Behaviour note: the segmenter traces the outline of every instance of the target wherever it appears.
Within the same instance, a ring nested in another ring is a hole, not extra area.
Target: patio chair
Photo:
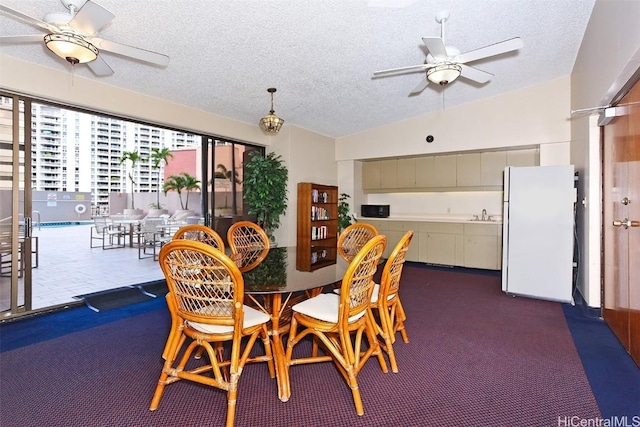
[[[373,313],[378,315],[378,333],[382,338],[381,347],[387,353],[391,366],[392,372],[397,373],[398,369],[393,346],[396,333],[400,333],[404,342],[409,342],[404,323],[406,315],[402,306],[399,293],[399,285],[407,251],[414,235],[413,231],[409,230],[402,237],[396,245],[386,262],[382,272],[380,284],[375,284],[372,294],[371,305]]]
[[[226,427],[233,426],[234,422],[239,381],[246,363],[257,362],[267,362],[271,378],[275,377],[273,357],[267,326],[270,317],[266,313],[244,305],[244,281],[238,268],[227,255],[205,243],[177,238],[167,243],[160,250],[159,262],[166,279],[169,291],[167,295],[168,305],[172,318],[172,326],[163,353],[164,365],[150,405],[150,410],[156,410],[166,386],[182,379],[221,389],[227,392],[227,404]],[[200,347],[205,348],[207,357],[201,359],[202,364],[190,356]],[[252,349],[259,336],[264,346],[264,354],[253,354]],[[217,351],[225,342],[230,344],[230,351],[223,353]],[[228,380],[222,373],[228,369]]]
[[[102,242],[101,245],[103,250],[108,249],[123,248],[125,247],[125,243],[127,231],[122,227],[112,224],[107,217],[102,216],[94,217],[94,224],[91,228],[90,235],[90,247],[92,248],[101,247],[93,245],[94,240],[98,240]]]
[[[269,251],[269,238],[265,231],[257,224],[249,221],[240,221],[231,225],[227,234],[227,240],[232,253],[232,258],[239,267],[241,272],[245,272],[254,268],[263,261]]]
[[[293,313],[285,357],[285,365],[288,370],[293,365],[333,361],[336,366],[350,387],[357,414],[363,415],[364,411],[356,376],[370,357],[376,355],[383,372],[388,371],[384,357],[376,337],[377,331],[370,310],[370,302],[373,289],[373,276],[386,246],[386,236],[378,235],[365,244],[349,265],[342,280],[340,294],[330,293],[323,293],[292,306]],[[293,348],[311,334],[315,340],[310,357],[293,358]],[[317,341],[322,344],[325,354],[318,354]],[[364,334],[368,342],[364,350],[361,342]]]
[[[159,229],[158,226],[164,224],[164,220],[161,218],[149,218],[141,223],[140,230],[136,233],[138,245],[138,259],[148,258],[152,256],[154,261],[158,260],[159,247],[170,240],[171,240],[171,236],[166,236],[163,230]]]
[[[370,239],[379,234],[376,228],[372,225],[365,223],[354,223],[345,228],[339,235],[337,245],[339,254],[348,264],[359,251]]]
[[[172,238],[173,240],[178,239],[196,240],[210,245],[223,252],[225,252],[224,243],[220,235],[212,229],[206,226],[198,224],[191,224],[179,228],[174,234]]]

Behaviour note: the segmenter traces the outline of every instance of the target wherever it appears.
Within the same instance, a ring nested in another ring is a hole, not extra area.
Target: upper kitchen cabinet
[[[362,183],[363,189],[368,190],[380,189],[381,180],[381,176],[380,161],[368,161],[362,163]]]
[[[480,183],[484,186],[503,186],[503,172],[507,164],[507,151],[497,151],[495,152],[484,152],[480,154],[480,164],[481,170]]]
[[[398,189],[398,159],[391,159],[389,160],[383,160],[379,161],[380,165],[380,170],[381,174],[380,181],[380,189]]]
[[[537,148],[531,149],[521,149],[424,156],[419,156],[407,158],[389,159],[363,162],[362,169],[362,180],[364,192],[381,193],[408,191],[474,191],[501,190],[503,186],[503,173],[506,166],[539,166],[539,156]]]
[[[457,164],[456,187],[471,187],[478,186],[481,181],[481,153],[466,153],[457,155]]]
[[[507,151],[506,166],[539,166],[539,150],[534,148],[530,149],[513,150]]]
[[[402,158],[397,160],[397,186],[399,189],[406,188],[408,189],[416,187],[416,158]]]
[[[367,161],[362,164],[362,184],[364,190],[393,190],[398,188],[398,159],[390,159],[388,160]]]
[[[457,168],[455,155],[432,156],[418,157],[415,160],[415,172],[416,188],[425,188],[429,189],[438,188],[455,188],[456,184],[456,172]]]

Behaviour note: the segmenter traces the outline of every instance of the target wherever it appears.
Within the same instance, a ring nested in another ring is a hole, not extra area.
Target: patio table
[[[117,219],[112,217],[112,224],[117,225],[128,226],[129,243],[129,247],[133,247],[133,239],[135,228],[140,225],[141,221],[140,219]]]

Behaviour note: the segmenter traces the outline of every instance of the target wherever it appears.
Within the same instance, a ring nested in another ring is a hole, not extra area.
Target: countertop
[[[502,224],[502,215],[490,215],[491,220],[474,220],[474,214],[395,214],[385,218],[378,218],[357,216],[357,220],[396,221],[411,221],[434,222],[465,223],[492,224]]]

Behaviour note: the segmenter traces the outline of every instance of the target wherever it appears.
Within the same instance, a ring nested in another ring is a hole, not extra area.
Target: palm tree
[[[241,182],[238,178],[238,173],[234,170],[228,170],[224,164],[217,164],[217,170],[214,175],[214,179],[224,179],[228,181],[230,185],[234,183],[241,184]],[[225,208],[229,207],[227,198],[229,192],[225,191]]]
[[[167,147],[160,149],[155,147],[151,149],[152,152],[150,157],[152,161],[152,169],[159,169],[161,161],[166,165],[168,165],[168,159],[174,157]],[[159,201],[160,188],[161,182],[161,178],[159,174],[158,177],[157,189],[156,193],[157,197],[155,207],[157,210],[162,208]]]
[[[135,150],[133,151],[124,151],[120,159],[120,164],[122,164],[127,160],[131,161],[131,169],[128,174],[128,176],[131,182],[131,209],[135,209],[134,198],[134,185],[136,184],[133,177],[133,172],[135,168],[135,164],[139,161],[142,161],[143,159],[139,153]]]
[[[184,172],[179,175],[170,175],[165,182],[163,187],[165,195],[169,191],[177,191],[182,210],[188,210],[188,204],[189,192],[200,189],[199,180],[185,172]],[[186,190],[186,198],[183,204],[182,191]]]

